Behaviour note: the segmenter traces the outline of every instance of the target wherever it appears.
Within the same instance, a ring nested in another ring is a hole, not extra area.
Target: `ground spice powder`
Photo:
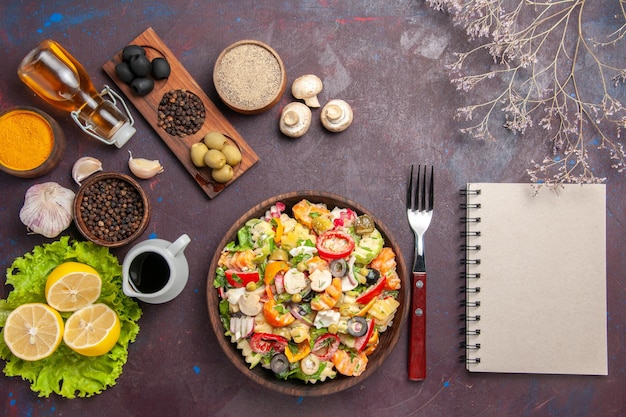
[[[236,108],[249,111],[265,108],[282,93],[283,82],[281,64],[271,51],[261,45],[242,43],[224,52],[215,69],[214,78],[218,92],[225,102]]]
[[[15,110],[6,113],[0,117],[0,163],[13,170],[22,171],[33,169],[41,165],[51,154],[54,141],[52,127],[44,118],[34,112],[25,110]]]

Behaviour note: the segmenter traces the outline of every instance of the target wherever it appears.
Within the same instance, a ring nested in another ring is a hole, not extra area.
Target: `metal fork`
[[[411,308],[409,354],[409,379],[417,381],[425,379],[426,369],[426,274],[423,237],[430,224],[433,215],[434,197],[434,167],[430,167],[430,177],[427,188],[428,169],[424,165],[422,174],[422,167],[418,166],[416,182],[412,181],[414,168],[412,164],[407,189],[406,205],[408,222],[415,235],[415,248],[412,275]]]

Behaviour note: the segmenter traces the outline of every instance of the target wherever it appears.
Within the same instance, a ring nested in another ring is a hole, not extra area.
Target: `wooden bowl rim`
[[[410,291],[410,281],[405,261],[399,246],[385,225],[367,209],[350,199],[332,193],[310,190],[285,193],[268,198],[251,208],[232,225],[219,243],[212,258],[207,278],[207,306],[212,327],[221,348],[230,361],[244,374],[257,383],[269,389],[293,396],[319,396],[337,393],[361,383],[379,368],[396,346],[408,315]],[[395,318],[391,329],[381,334],[379,347],[369,358],[367,369],[359,377],[348,377],[339,375],[334,379],[309,385],[297,380],[280,380],[274,377],[270,371],[259,366],[250,369],[237,347],[226,338],[217,305],[219,301],[217,291],[212,284],[222,248],[235,237],[238,230],[249,219],[260,216],[276,202],[284,202],[289,210],[295,203],[305,198],[314,203],[336,204],[338,207],[351,208],[359,214],[368,214],[374,221],[385,240],[385,246],[391,247],[396,255],[397,271],[402,283],[402,288],[397,296],[401,306]]]
[[[81,234],[90,241],[99,245],[111,248],[115,248],[123,246],[133,241],[141,235],[147,227],[151,216],[150,203],[148,198],[145,192],[138,182],[130,176],[122,173],[110,172],[98,172],[85,179],[77,192],[74,201],[74,223]],[[130,236],[122,241],[110,242],[100,239],[90,234],[79,214],[79,208],[86,188],[97,182],[109,178],[114,178],[126,181],[134,187],[141,197],[144,207],[142,220],[137,230]]]
[[[213,75],[213,82],[218,95],[225,104],[231,109],[242,114],[249,114],[249,115],[261,113],[275,106],[280,100],[286,88],[287,80],[286,70],[282,60],[276,50],[267,44],[261,41],[250,39],[244,39],[236,42],[229,45],[219,54],[214,66]],[[218,76],[218,69],[222,62],[225,55],[241,45],[255,45],[265,49],[273,55],[279,65],[281,74],[281,84],[274,98],[260,107],[239,107],[228,98],[223,90],[222,85]]]

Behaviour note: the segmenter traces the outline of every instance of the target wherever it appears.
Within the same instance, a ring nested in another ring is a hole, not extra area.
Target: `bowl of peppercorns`
[[[81,234],[90,241],[102,246],[111,247],[119,247],[127,244],[141,235],[146,228],[150,219],[150,212],[149,201],[144,191],[138,183],[128,175],[118,173],[104,172],[93,175],[84,181],[76,195],[74,202],[74,221]]]

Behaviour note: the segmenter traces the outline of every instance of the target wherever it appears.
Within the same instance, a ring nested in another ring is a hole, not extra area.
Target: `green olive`
[[[331,220],[327,217],[319,216],[321,217],[315,217],[312,221],[311,223],[312,227],[316,233],[316,234],[320,235],[326,231],[331,229],[333,228],[333,224]]]
[[[220,183],[225,183],[232,179],[234,172],[231,166],[227,164],[226,164],[221,167],[222,168],[217,169],[213,169],[212,174],[213,179],[217,182]]]
[[[256,282],[251,281],[246,284],[246,290],[251,292],[256,290],[257,289],[257,285]]]
[[[280,248],[275,248],[271,253],[269,257],[269,260],[285,261],[289,261],[289,256],[288,252],[284,249]]]
[[[356,233],[361,235],[366,233],[370,233],[374,231],[375,227],[374,222],[370,216],[366,214],[358,216],[355,222],[355,229]]]
[[[300,293],[296,293],[291,296],[291,301],[294,303],[300,303],[302,300],[302,295]]]
[[[226,144],[221,150],[226,157],[226,163],[232,166],[234,166],[239,163],[242,159],[242,155],[238,147],[230,144]]]
[[[208,149],[204,156],[204,161],[207,166],[214,169],[220,169],[226,165],[226,160],[225,156],[221,151],[214,149]]]
[[[210,149],[222,150],[224,146],[225,146],[227,142],[227,138],[221,133],[217,132],[208,132],[204,137],[204,142],[206,146]]]
[[[197,142],[199,143],[195,143],[191,146],[190,153],[191,159],[193,164],[197,167],[206,167],[206,164],[204,160],[204,156],[209,150],[207,146],[201,142]]]

